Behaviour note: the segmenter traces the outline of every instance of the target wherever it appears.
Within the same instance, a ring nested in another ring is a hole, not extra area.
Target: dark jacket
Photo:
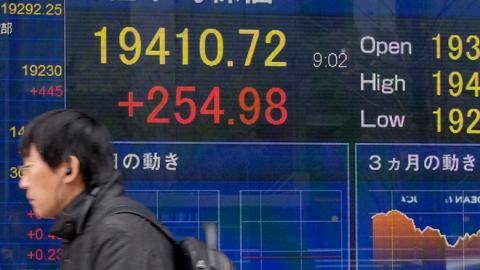
[[[77,234],[77,227],[81,225],[82,213],[85,213],[84,205],[90,195],[85,192],[76,197],[62,212],[51,229],[50,233],[63,239],[61,270],[124,270],[174,270],[174,247],[172,242],[162,234],[148,221],[138,216],[125,213],[103,217],[107,209],[113,206],[111,202],[113,198],[124,196],[124,187],[119,178],[119,173],[115,172],[110,187],[99,193],[93,204],[85,216],[85,220],[82,233]],[[126,200],[132,204],[139,204],[131,199]]]

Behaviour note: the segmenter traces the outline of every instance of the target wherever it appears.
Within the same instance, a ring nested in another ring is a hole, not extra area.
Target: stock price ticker
[[[480,85],[476,62],[480,56],[480,39],[476,31],[477,21],[455,21],[455,25],[448,19],[428,19],[386,18],[383,25],[363,17],[322,17],[283,15],[193,14],[138,11],[90,12],[72,11],[67,22],[66,84],[70,92],[66,99],[67,106],[87,109],[108,123],[118,139],[151,139],[217,140],[332,141],[409,141],[426,142],[438,140],[447,141],[472,141],[480,132],[480,111],[476,103],[480,90]],[[122,128],[126,124],[132,129]]]
[[[82,109],[103,122],[111,132],[115,143],[115,165],[125,178],[127,194],[144,204],[178,237],[195,236],[202,239],[201,224],[207,221],[215,221],[219,227],[220,246],[240,270],[261,269],[379,269],[474,269],[479,262],[476,248],[479,232],[477,176],[475,162],[480,131],[479,83],[480,35],[479,4],[456,0],[444,6],[438,1],[384,1],[376,6],[365,0],[332,1],[320,4],[315,1],[240,0],[130,1],[55,1],[0,2],[0,95],[4,111],[0,131],[2,142],[0,209],[0,269],[56,270],[61,258],[61,240],[48,234],[54,220],[36,218],[18,185],[21,176],[18,143],[28,122],[41,113],[60,108]]]

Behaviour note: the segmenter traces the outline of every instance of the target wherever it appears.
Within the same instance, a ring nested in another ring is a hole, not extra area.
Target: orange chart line
[[[428,226],[423,229],[417,228],[413,219],[408,217],[408,216],[397,210],[392,210],[387,213],[381,213],[377,214],[372,217],[373,223],[373,238],[393,238],[399,239],[403,238],[407,239],[411,239],[415,237],[420,237],[424,239],[430,238],[435,239],[441,238],[444,242],[445,247],[452,248],[457,248],[464,243],[471,242],[476,239],[480,239],[480,230],[473,234],[466,233],[463,237],[459,237],[453,245],[448,243],[446,235],[442,234],[440,230]],[[388,224],[391,233],[384,234],[381,228]]]

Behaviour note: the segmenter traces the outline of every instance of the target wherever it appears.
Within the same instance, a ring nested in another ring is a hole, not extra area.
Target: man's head
[[[37,117],[25,127],[25,131],[20,142],[20,153],[24,162],[19,186],[27,191],[26,195],[32,205],[35,213],[42,217],[50,217],[58,214],[80,193],[85,189],[89,191],[96,186],[101,186],[113,169],[113,146],[111,142],[111,137],[107,129],[100,123],[83,112],[75,110],[58,110],[48,112]]]

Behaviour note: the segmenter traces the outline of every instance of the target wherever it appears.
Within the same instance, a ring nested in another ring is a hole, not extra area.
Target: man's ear
[[[64,162],[66,163],[62,166],[64,169],[65,177],[64,175],[63,181],[66,183],[70,183],[76,180],[80,175],[80,163],[77,157],[75,156],[69,156],[69,162]]]

